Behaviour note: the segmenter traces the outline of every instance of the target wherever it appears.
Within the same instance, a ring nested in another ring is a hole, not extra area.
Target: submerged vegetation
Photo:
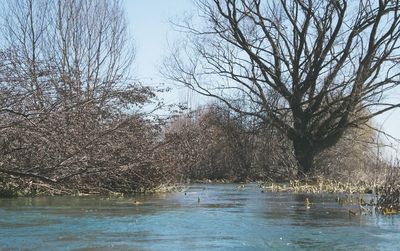
[[[391,185],[387,185],[384,187],[382,187],[379,193],[380,195],[377,205],[379,206],[379,211],[380,209],[383,214],[399,214],[400,212],[400,187],[399,185],[395,186]]]

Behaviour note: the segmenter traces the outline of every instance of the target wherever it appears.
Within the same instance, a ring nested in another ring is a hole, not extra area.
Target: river
[[[328,194],[315,195],[261,192],[257,184],[246,184],[243,189],[236,184],[202,184],[188,186],[185,191],[158,195],[142,195],[130,198],[68,197],[21,198],[11,199],[0,199],[0,250],[189,250],[358,250],[400,250],[400,216],[360,215],[349,215],[348,208],[338,205],[335,200],[336,196]],[[311,202],[310,208],[305,208],[304,201],[307,196]]]

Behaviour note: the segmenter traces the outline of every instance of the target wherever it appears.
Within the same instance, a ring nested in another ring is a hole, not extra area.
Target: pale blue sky
[[[168,41],[172,43],[178,34],[173,30],[169,20],[177,20],[187,13],[192,13],[195,7],[192,0],[125,0],[124,5],[125,3],[130,31],[133,37],[136,50],[136,55],[133,72],[134,77],[139,79],[145,84],[155,84],[167,81],[162,78],[159,71],[163,58],[168,54]],[[400,109],[391,112],[374,119],[374,123],[379,125],[382,129],[391,135],[400,139]],[[181,90],[175,92],[168,97],[165,97],[167,103],[180,102],[186,101],[187,92]],[[397,100],[400,100],[400,93],[391,93],[392,97]],[[400,145],[397,143],[395,147],[400,155]]]
[[[135,65],[134,70],[135,76],[141,79],[160,79],[159,68],[164,56],[166,56],[168,49],[167,40],[173,40],[177,33],[173,31],[172,26],[169,21],[181,18],[184,14],[193,10],[193,4],[191,0],[125,0],[126,11],[131,32],[135,42],[136,52]]]
[[[135,60],[132,73],[134,77],[139,79],[143,83],[147,85],[156,85],[167,82],[160,73],[160,70],[164,57],[168,55],[169,42],[172,43],[177,39],[178,33],[172,29],[171,20],[178,20],[188,13],[193,13],[194,7],[192,0],[124,0],[129,24],[130,31],[134,40],[136,52]],[[175,85],[175,90],[171,91],[168,95],[161,96],[167,104],[182,103],[187,101],[187,96],[189,92],[183,88],[177,89]],[[202,103],[194,101],[193,103],[197,104]]]

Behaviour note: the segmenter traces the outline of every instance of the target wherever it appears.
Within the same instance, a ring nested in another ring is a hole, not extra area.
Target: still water
[[[219,185],[194,185],[181,192],[159,195],[144,195],[132,198],[120,199],[112,199],[88,197],[81,198],[69,197],[0,199],[0,250],[189,250],[354,250],[400,250],[400,216],[383,216],[371,215],[349,216],[348,209],[337,204],[334,195],[311,195],[282,193],[261,193],[256,183],[240,188],[232,183]],[[307,196],[313,204],[308,210],[304,205],[304,201]]]

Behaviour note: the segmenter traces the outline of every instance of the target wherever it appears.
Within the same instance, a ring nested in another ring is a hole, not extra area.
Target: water
[[[373,215],[349,216],[348,209],[337,204],[333,195],[318,195],[314,196],[298,194],[278,193],[261,193],[256,184],[246,185],[244,189],[238,189],[237,185],[227,184],[223,185],[195,185],[182,192],[160,195],[149,195],[126,199],[84,198],[65,197],[0,199],[0,250],[180,250],[351,250],[400,250],[400,216],[381,216]],[[304,201],[307,196],[313,203],[308,210],[304,205]]]

